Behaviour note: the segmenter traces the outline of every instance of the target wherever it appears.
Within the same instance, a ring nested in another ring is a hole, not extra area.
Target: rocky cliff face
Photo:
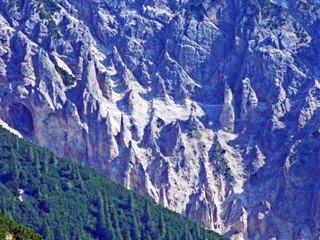
[[[320,1],[314,1],[192,0],[120,1],[104,0],[50,0],[46,1],[26,0],[0,0],[0,118],[27,138],[40,145],[48,147],[60,155],[80,161],[106,173],[114,180],[139,193],[149,196],[163,205],[200,222],[206,227],[237,239],[315,239],[320,237],[320,174],[320,109],[320,20]]]

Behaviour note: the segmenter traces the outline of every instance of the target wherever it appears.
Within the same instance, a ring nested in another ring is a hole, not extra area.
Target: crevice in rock
[[[18,131],[25,137],[31,139],[32,139],[33,134],[34,130],[33,117],[31,112],[29,108],[22,104],[17,102],[13,102],[15,103],[10,103],[5,109],[5,114],[4,112],[3,120],[8,123],[9,126]]]

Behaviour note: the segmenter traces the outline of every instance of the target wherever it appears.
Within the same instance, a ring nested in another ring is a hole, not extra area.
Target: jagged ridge
[[[0,117],[37,144],[49,147],[60,155],[81,161],[105,172],[114,180],[139,193],[150,196],[157,202],[198,221],[205,226],[238,238],[304,238],[315,238],[319,235],[317,215],[314,210],[319,204],[317,197],[317,175],[301,171],[299,167],[303,142],[319,127],[319,32],[319,1],[284,1],[277,3],[269,1],[110,1],[55,1],[59,11],[54,9],[46,19],[40,13],[49,8],[41,1],[25,1],[19,8],[1,0],[1,58],[0,66],[1,102]],[[306,216],[285,212],[276,207],[291,200],[293,195],[310,197],[294,203],[292,208],[306,212]],[[306,141],[311,151],[307,165],[317,170],[315,162],[319,160],[318,143]],[[291,180],[291,173],[293,179],[307,178],[306,185],[295,186]],[[76,79],[71,85],[63,83],[65,78]]]

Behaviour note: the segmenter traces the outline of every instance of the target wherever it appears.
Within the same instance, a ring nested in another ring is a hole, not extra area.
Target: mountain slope
[[[0,118],[37,144],[48,147],[59,155],[87,164],[105,173],[115,181],[139,193],[150,197],[162,205],[196,220],[208,228],[239,238],[303,238],[310,239],[319,237],[318,199],[319,142],[311,138],[319,126],[320,90],[319,14],[320,4],[318,0],[299,1],[237,0],[174,0],[140,1],[84,0],[16,1],[0,0],[1,21],[0,70]]]
[[[160,207],[150,200],[134,194],[123,187],[110,181],[107,177],[89,168],[76,163],[60,159],[46,149],[35,146],[19,138],[0,127],[0,209],[14,217],[18,221],[37,230],[48,240],[59,239],[107,239],[111,240],[134,239],[227,239],[211,231],[203,229],[199,225],[184,218],[178,214]],[[14,227],[11,233],[20,232],[20,228]]]

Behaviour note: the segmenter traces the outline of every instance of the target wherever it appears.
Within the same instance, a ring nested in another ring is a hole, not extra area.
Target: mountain
[[[320,236],[319,227],[320,192],[319,188],[320,148],[319,144],[320,104],[319,0],[276,1],[262,0],[126,0],[45,0],[0,0],[0,103],[1,119],[36,144],[47,147],[62,157],[81,162],[107,174],[113,180],[140,194],[148,196],[158,203],[199,222],[204,226],[237,239],[315,239]]]
[[[16,224],[15,222],[7,217],[3,216],[0,212],[0,238],[3,239],[20,239],[37,240],[41,240],[42,238],[41,236],[35,233],[32,230],[25,227],[21,225]]]
[[[151,200],[132,193],[124,187],[111,181],[108,177],[90,168],[77,163],[61,159],[46,149],[33,145],[29,142],[18,138],[7,130],[0,127],[0,209],[21,223],[33,228],[48,240],[91,239],[112,240],[149,239],[178,240],[182,239],[225,240],[226,238],[203,228],[198,224],[187,219],[178,214],[158,206]],[[21,239],[40,239],[38,235],[31,235],[33,231],[25,230],[6,219],[0,219],[0,240],[4,239],[1,234],[21,234]],[[30,238],[26,235],[30,233]]]

